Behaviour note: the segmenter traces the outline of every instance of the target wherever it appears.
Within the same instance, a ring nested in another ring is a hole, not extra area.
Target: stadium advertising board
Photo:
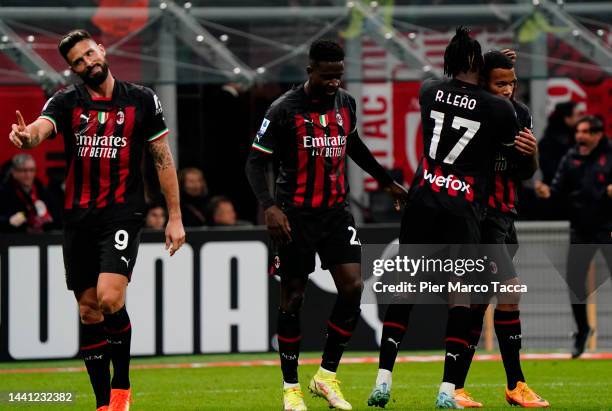
[[[243,352],[266,352],[276,348],[275,331],[279,289],[279,279],[268,275],[268,250],[266,233],[259,229],[241,230],[213,230],[189,232],[185,246],[171,259],[164,250],[161,233],[144,233],[128,293],[127,302],[134,327],[131,350],[135,356]],[[71,292],[66,290],[60,234],[47,234],[39,236],[24,235],[3,236],[0,240],[1,308],[1,360],[23,360],[72,358],[78,355],[78,309]],[[319,350],[323,344],[326,320],[335,300],[335,288],[329,272],[318,269],[311,277],[303,312],[303,350]],[[380,339],[382,306],[371,304],[363,306],[362,319],[349,348],[359,350],[375,350]],[[443,327],[434,327],[430,324],[415,325],[417,338],[411,339],[409,348],[441,348]],[[365,242],[387,243],[393,241],[397,226],[361,228],[360,236]],[[443,325],[445,310],[441,306],[428,309],[438,314]]]

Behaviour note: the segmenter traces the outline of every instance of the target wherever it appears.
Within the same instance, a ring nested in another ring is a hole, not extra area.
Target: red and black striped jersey
[[[250,164],[269,161],[272,154],[279,160],[279,168],[276,183],[275,201],[269,196],[267,190],[258,190],[258,176],[249,177],[255,192],[266,191],[258,197],[264,209],[275,203],[283,207],[314,208],[330,208],[346,203],[349,188],[346,173],[346,155],[350,153],[352,144],[360,139],[356,130],[356,105],[354,100],[345,90],[339,89],[334,100],[324,104],[315,102],[306,94],[303,85],[292,89],[275,101],[268,110],[252,144],[247,170]]]
[[[495,152],[501,150],[510,157],[520,154],[513,148],[515,137],[518,133],[518,123],[515,112],[510,102],[487,92],[479,86],[453,79],[427,80],[422,84],[420,91],[420,102],[423,132],[424,153],[411,185],[409,201],[420,202],[429,207],[445,209],[450,214],[468,217],[481,218],[485,208],[491,179]]]
[[[106,222],[112,220],[142,218],[145,206],[144,193],[144,184],[141,165],[145,144],[166,136],[168,132],[164,119],[160,101],[153,91],[145,87],[115,79],[112,97],[107,99],[92,98],[84,85],[72,85],[58,92],[46,102],[40,117],[52,122],[55,132],[63,134],[66,160],[65,200],[64,205],[66,224]]]
[[[514,217],[518,216],[517,206],[518,204],[518,189],[522,180],[520,170],[531,167],[533,163],[533,159],[526,156],[520,156],[513,161],[507,158],[502,152],[498,151],[496,154],[494,167],[495,175],[493,183],[490,186],[490,192],[488,200],[488,212],[499,212]],[[521,131],[524,128],[533,129],[533,123],[531,114],[527,106],[515,100],[511,100],[517,115]],[[535,172],[535,168],[531,171]]]

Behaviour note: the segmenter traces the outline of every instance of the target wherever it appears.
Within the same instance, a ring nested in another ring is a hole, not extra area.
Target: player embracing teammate
[[[400,232],[400,244],[457,244],[474,245],[482,242],[481,226],[494,184],[495,159],[501,157],[509,164],[531,162],[533,137],[530,132],[521,127],[515,109],[508,98],[497,97],[482,88],[480,82],[484,66],[480,43],[471,38],[467,29],[460,26],[444,52],[444,71],[448,79],[424,81],[420,91],[420,100],[424,146],[424,153],[411,186],[408,205],[405,209]],[[474,338],[470,333],[477,325],[482,326],[481,311],[465,302],[450,303],[445,340],[446,351],[443,376],[436,402],[437,408],[463,408],[462,399],[473,402],[468,406],[478,406],[462,388],[473,353]],[[406,332],[412,306],[408,304],[391,304],[385,314],[380,350],[379,368],[375,386],[368,400],[368,405],[385,407],[390,398],[393,369],[400,343]],[[511,310],[498,315],[498,325],[510,324],[517,330],[518,308]],[[518,405],[528,406],[522,399],[529,388],[522,385],[515,390]],[[495,206],[507,207],[508,197],[514,194],[502,193],[501,197],[494,195]],[[453,184],[441,185],[435,183],[440,177],[461,182],[455,186],[468,188],[459,190],[453,188]],[[518,358],[520,343],[510,346],[500,337],[500,344],[510,348],[512,356]],[[532,401],[536,405],[547,406],[548,403]],[[528,391],[540,400],[535,393]]]

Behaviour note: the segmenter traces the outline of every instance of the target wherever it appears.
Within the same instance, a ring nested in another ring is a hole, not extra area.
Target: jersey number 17
[[[456,116],[454,116],[452,124],[452,128],[459,130],[464,127],[466,130],[442,162],[449,164],[453,164],[479,129],[481,124],[480,122],[475,121]],[[430,118],[434,119],[435,123],[433,131],[433,135],[429,150],[429,156],[435,160],[444,122],[445,115],[446,114],[438,111],[432,110],[430,114]]]

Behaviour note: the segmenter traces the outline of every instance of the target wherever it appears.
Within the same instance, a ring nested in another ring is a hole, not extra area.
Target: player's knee
[[[511,312],[515,311],[519,311],[519,305],[518,303],[512,304],[501,304],[503,303],[497,304],[496,309],[496,310],[500,311]]]
[[[103,314],[101,310],[97,305],[93,304],[79,304],[79,314],[81,322],[85,324],[91,324],[101,322],[103,319]]]
[[[288,294],[281,302],[281,309],[286,312],[295,313],[299,311],[303,305],[304,293],[300,292],[294,292]]]
[[[113,313],[117,311],[123,307],[124,303],[121,292],[107,291],[98,296],[98,300],[100,308],[103,313]]]
[[[518,310],[518,306],[520,302],[521,294],[520,292],[512,292],[502,292],[497,295],[497,302],[496,309],[503,311],[514,311]],[[508,286],[516,288],[516,287],[520,286],[520,281],[516,277],[509,280],[504,283],[507,287]]]
[[[345,297],[349,297],[349,298],[353,297],[360,298],[363,290],[364,285],[361,276],[355,279],[342,285],[338,291]]]

